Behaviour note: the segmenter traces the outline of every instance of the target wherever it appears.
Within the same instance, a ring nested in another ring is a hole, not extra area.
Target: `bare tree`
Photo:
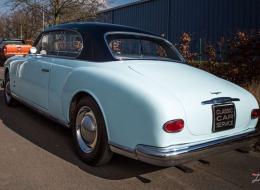
[[[4,15],[0,15],[0,38],[6,38],[10,37],[10,35],[8,31],[9,25],[7,24],[9,19]]]
[[[10,1],[13,5],[13,9],[24,7],[28,7],[33,8],[45,13],[48,24],[58,24],[63,22],[67,22],[73,20],[86,20],[86,19],[94,17],[96,13],[99,9],[103,8],[107,5],[105,0],[12,0]]]
[[[41,19],[41,15],[38,10],[30,7],[23,7],[8,14],[2,15],[0,17],[0,37],[9,38],[18,38],[29,39],[33,39],[38,35],[41,30],[41,24],[40,26]]]
[[[0,38],[22,38],[26,40],[30,39],[34,40],[38,34],[42,31],[42,29],[45,24],[50,25],[54,25],[66,22],[75,21],[81,21],[90,19],[95,17],[97,11],[105,7],[108,0],[9,0],[8,3],[8,7],[12,6],[12,11],[8,12],[4,14],[0,15]]]

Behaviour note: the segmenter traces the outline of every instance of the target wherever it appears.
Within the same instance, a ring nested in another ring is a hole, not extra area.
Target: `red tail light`
[[[3,50],[4,50],[4,54],[5,53],[7,52],[7,48],[5,46]]]
[[[184,121],[181,119],[175,119],[177,120],[172,120],[165,123],[163,127],[164,131],[168,132],[169,133],[176,133],[182,131],[184,127]]]
[[[260,116],[260,109],[253,109],[251,113],[251,118],[254,119],[259,118]]]

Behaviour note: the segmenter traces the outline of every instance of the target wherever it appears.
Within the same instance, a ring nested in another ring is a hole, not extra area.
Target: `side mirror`
[[[32,54],[36,54],[37,52],[37,48],[35,47],[31,47],[30,50],[31,55]]]
[[[42,55],[47,55],[47,51],[45,50],[41,50],[40,53]]]

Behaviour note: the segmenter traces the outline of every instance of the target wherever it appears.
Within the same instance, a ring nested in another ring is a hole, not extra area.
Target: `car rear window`
[[[146,35],[138,34],[131,34],[118,33],[114,34],[108,34],[106,37],[107,43],[111,52],[112,53],[114,57],[121,59],[143,59],[160,60],[175,61],[182,62],[182,59],[180,55],[176,49],[169,43],[163,39]]]

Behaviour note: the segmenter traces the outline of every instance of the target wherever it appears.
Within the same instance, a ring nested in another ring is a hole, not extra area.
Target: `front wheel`
[[[8,107],[9,106],[14,106],[16,103],[15,99],[12,97],[11,93],[10,82],[10,78],[8,72],[5,76],[4,85],[4,95],[5,101]]]
[[[104,119],[99,107],[93,98],[89,97],[84,97],[78,101],[74,112],[72,120],[73,124],[73,138],[76,149],[78,154],[83,161],[90,165],[101,165],[109,162],[112,156],[112,152],[110,150],[108,143],[108,139]]]

